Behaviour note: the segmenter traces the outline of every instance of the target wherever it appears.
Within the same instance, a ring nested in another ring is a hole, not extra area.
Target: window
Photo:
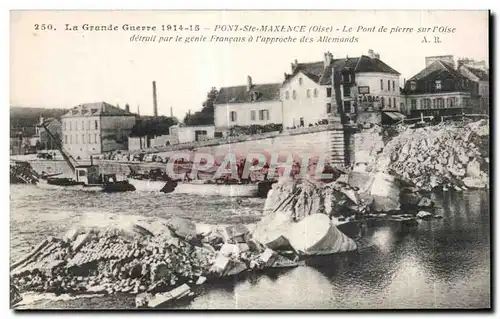
[[[416,110],[417,101],[414,99],[412,99],[411,102],[411,110]]]
[[[328,88],[326,89],[327,95],[327,97],[331,97],[332,95],[332,88]]]
[[[294,89],[292,92],[292,99],[295,100],[296,100],[296,92]]]
[[[444,108],[444,99],[442,98],[438,98],[437,101],[437,107],[440,108]]]
[[[387,87],[388,91],[390,91],[391,87],[391,85],[390,80],[387,80],[387,84],[388,88]]]
[[[342,74],[342,78],[344,83],[350,83],[350,74],[346,72]]]
[[[453,97],[451,97],[447,99],[447,107],[452,108],[455,106],[455,98]]]
[[[88,119],[87,126],[87,130],[90,130],[91,125],[91,121],[89,120]]]
[[[82,139],[82,144],[85,144],[85,134],[83,134],[81,135]]]
[[[64,143],[67,144],[68,142],[68,138],[67,137],[69,136],[65,135],[64,136]]]
[[[310,89],[308,89],[307,88],[306,93],[307,98],[308,98],[312,97],[310,95]]]
[[[69,123],[69,128],[70,132],[72,130],[72,126],[70,121]]]
[[[79,127],[78,129],[78,121],[76,121],[75,124],[75,131],[78,131]]]
[[[395,91],[395,82],[393,79],[392,84],[392,90]]]
[[[82,119],[81,126],[81,130],[85,130],[84,126],[84,122]]]
[[[351,95],[351,87],[347,86],[344,86],[343,89],[343,96],[346,97],[350,97]]]
[[[410,82],[410,90],[414,90],[412,91],[416,90],[416,88],[417,86],[415,81],[411,81],[413,82]]]
[[[260,110],[259,113],[259,120],[269,120],[269,111],[267,110]]]
[[[72,134],[71,136],[70,134],[70,143],[68,144],[73,144]]]
[[[393,101],[393,107],[396,108],[397,106],[396,102],[396,98],[394,96]]]
[[[256,112],[255,110],[251,110],[251,115],[250,113],[251,117],[251,121],[255,121],[256,119]]]
[[[303,83],[303,79],[301,78],[299,78],[299,85],[302,85]]]
[[[384,88],[383,84],[383,80],[381,78],[380,83],[380,90],[383,90]]]
[[[97,131],[98,127],[98,122],[99,121],[95,120],[95,128]]]
[[[433,99],[433,103],[432,108],[436,109],[437,107],[437,99]]]
[[[384,108],[385,106],[385,98],[383,97],[381,97],[381,107]]]
[[[75,136],[75,143],[78,144],[79,142],[79,138],[77,137],[79,137],[77,133]]]
[[[304,127],[305,126],[304,119],[302,116],[300,119],[300,127]]]
[[[65,120],[64,125],[64,129],[66,132],[67,128],[67,123]]]
[[[388,98],[388,106],[390,109],[391,105],[391,100],[392,99]]]
[[[91,144],[92,143],[91,140],[91,135],[92,134],[88,133],[88,143]]]
[[[326,106],[326,113],[328,114],[332,113],[332,108],[331,103],[327,103]]]
[[[314,96],[315,98],[318,97],[318,91],[315,87],[314,92]]]
[[[436,80],[435,82],[436,90],[441,90],[441,80]]]
[[[230,114],[230,118],[231,122],[235,122],[237,119],[237,115],[235,111],[231,111]]]
[[[289,91],[286,91],[285,94],[285,99],[288,100],[289,100]]]
[[[351,102],[349,101],[344,101],[344,113],[354,113],[352,109],[351,108]]]
[[[94,143],[98,143],[98,137],[96,132],[94,135]]]

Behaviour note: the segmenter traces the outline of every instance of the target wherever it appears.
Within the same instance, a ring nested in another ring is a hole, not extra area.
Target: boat
[[[64,189],[90,191],[105,192],[122,192],[135,190],[135,187],[126,180],[122,181],[117,180],[116,174],[101,174],[98,165],[93,165],[93,159],[90,155],[90,165],[79,165],[73,157],[65,152],[60,144],[56,143],[57,146],[61,154],[73,173],[75,177],[52,177],[57,174],[54,174],[50,176],[44,175],[37,181],[36,185],[41,188],[52,189]],[[44,123],[40,124],[55,142],[57,141]]]
[[[131,173],[127,178],[128,182],[135,187],[136,191],[153,192],[159,192],[177,194],[190,194],[206,196],[244,197],[258,197],[265,198],[272,185],[275,181],[260,181],[243,183],[236,180],[231,180],[217,181],[213,179],[213,175],[209,172],[198,172],[197,176],[191,176],[187,171],[184,180],[173,180],[165,173],[158,169],[152,170],[144,174],[140,174],[136,172],[130,167]]]

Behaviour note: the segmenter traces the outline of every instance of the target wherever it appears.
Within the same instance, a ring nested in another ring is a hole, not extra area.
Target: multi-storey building
[[[126,150],[128,145],[128,136],[136,122],[136,115],[104,102],[82,104],[74,107],[62,117],[62,137],[63,146],[70,154],[76,158],[88,158],[92,155],[117,150]]]
[[[218,132],[224,132],[235,126],[265,125],[268,124],[282,124],[282,104],[280,98],[279,91],[281,83],[261,84],[253,84],[251,76],[247,76],[247,85],[228,87],[221,88],[214,103],[214,121]]]
[[[323,61],[307,63],[292,63],[292,74],[285,74],[285,80],[281,89],[281,98],[283,102],[283,121],[284,127],[308,126],[323,122],[340,114],[349,115],[356,114],[360,108],[362,110],[371,108],[380,111],[399,112],[400,104],[399,73],[381,60],[379,55],[370,50],[367,56],[363,55],[358,57],[334,58],[330,52],[325,53]],[[339,86],[334,86],[334,78],[338,78],[338,83],[344,83]]]

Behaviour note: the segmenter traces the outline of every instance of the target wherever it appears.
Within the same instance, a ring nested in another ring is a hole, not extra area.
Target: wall
[[[154,138],[150,140],[150,146],[152,147],[156,147],[170,145],[174,145],[179,143],[179,140],[177,136],[169,135],[160,135],[162,136],[157,136]]]
[[[401,99],[400,95],[399,76],[397,75],[385,73],[375,73],[369,72],[367,73],[356,73],[356,86],[368,86],[370,90],[369,96],[380,97],[380,102],[374,102],[372,106],[377,107],[384,105],[384,110],[400,112],[400,107]],[[354,87],[356,98],[358,102],[358,106],[363,106],[366,102],[360,104],[360,95],[358,95],[358,88]],[[381,89],[380,79],[383,83],[383,87]],[[391,85],[389,90],[388,84],[389,80]],[[391,102],[391,106],[389,108],[389,98]],[[396,100],[396,105],[394,105],[394,97]],[[394,91],[392,84],[394,80]],[[384,103],[382,105],[382,98],[384,99]]]
[[[317,156],[326,156],[326,160],[335,165],[344,165],[345,155],[354,153],[350,150],[345,150],[345,145],[349,144],[350,149],[354,147],[352,144],[357,134],[345,135],[343,129],[332,125],[320,127],[309,127],[295,130],[275,136],[270,136],[260,139],[255,138],[236,143],[217,145],[197,148],[192,151],[184,150],[156,153],[162,157],[180,153],[188,153],[192,157],[196,153],[211,153],[219,164],[230,151],[240,157],[245,157],[250,153],[257,153],[262,154],[269,158],[271,154],[279,154],[279,162],[283,162],[291,155],[300,160],[304,155]],[[130,166],[137,171],[142,171],[157,168],[166,169],[166,163],[134,162],[122,162],[106,160],[94,160],[94,164],[100,165],[101,173],[114,173],[120,175],[128,175]],[[72,172],[64,161],[33,160],[31,163],[35,170],[39,172],[44,171],[48,173],[63,173],[67,176],[72,176]],[[90,161],[80,161],[80,164],[88,164]]]
[[[124,150],[128,149],[128,137],[130,133],[136,122],[136,118],[134,114],[130,116],[103,116],[100,118],[101,134],[101,152],[106,152],[116,150]]]
[[[62,117],[62,141],[64,149],[70,153],[73,157],[88,158],[90,154],[98,154],[102,152],[101,145],[100,118],[97,116],[79,116],[75,117]]]
[[[444,115],[461,114],[462,108],[468,108],[467,100],[471,97],[469,93],[461,92],[444,92],[442,93],[411,95],[406,95],[406,103],[408,110],[409,108],[410,117],[420,116],[420,112],[424,114],[424,116],[431,115],[439,116]],[[444,99],[445,108],[434,108],[434,101],[438,98]],[[427,98],[431,100],[431,108],[428,109],[424,107],[422,101]],[[453,107],[449,108],[447,98],[455,98],[455,103]],[[412,100],[416,100],[416,107],[415,110],[412,106]]]
[[[200,130],[201,131],[206,131],[207,133],[207,138],[214,138],[215,128],[215,126],[209,125],[202,125],[198,126],[180,126],[177,130],[178,138],[178,142],[181,143],[194,142],[196,139],[196,131]]]
[[[375,111],[371,112],[365,111],[358,113],[357,122],[359,124],[370,123],[377,124],[381,124],[382,120],[382,116],[381,112]]]
[[[291,127],[300,125],[300,118],[304,118],[304,126],[308,126],[310,124],[314,124],[322,120],[327,119],[327,103],[332,103],[332,98],[327,96],[327,86],[320,86],[302,73],[300,71],[295,77],[291,79],[284,85],[280,91],[281,98],[283,102],[283,128]],[[314,89],[317,89],[318,96],[314,98]],[[296,91],[296,100],[293,99],[293,91]],[[310,93],[310,98],[307,97],[307,89]],[[286,99],[286,92],[288,92],[289,99]],[[302,86],[300,83],[300,79],[302,79]],[[333,90],[331,95],[334,95]]]
[[[260,125],[272,124],[282,124],[282,106],[281,101],[266,101],[264,102],[240,103],[215,105],[214,108],[215,126],[222,129],[237,125],[239,126]],[[262,120],[259,119],[259,110],[267,110],[269,113],[269,120],[266,119]],[[237,114],[235,122],[230,121],[230,112],[234,110]],[[251,120],[251,111],[255,110],[255,120]]]
[[[128,140],[128,150],[131,151],[140,150],[146,148],[147,148],[148,144],[147,143],[147,137],[129,137]]]

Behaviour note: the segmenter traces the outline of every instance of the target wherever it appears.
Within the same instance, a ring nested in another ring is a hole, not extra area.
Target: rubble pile
[[[389,173],[403,180],[408,181],[420,189],[430,191],[439,187],[453,188],[457,190],[472,188],[488,188],[489,161],[489,121],[481,120],[463,125],[444,123],[433,126],[414,129],[406,128],[397,136],[387,143],[378,158],[374,168],[375,171]]]
[[[190,286],[201,285],[205,280],[236,275],[244,271],[262,269],[266,267],[289,267],[298,266],[295,262],[265,247],[251,238],[249,229],[243,225],[218,226],[206,225],[199,227],[190,220],[175,217],[161,225],[134,224],[126,229],[88,230],[71,229],[60,239],[50,237],[23,258],[11,266],[12,283],[20,292],[85,293],[115,294],[114,293],[142,294],[138,301],[139,305],[155,307],[169,301],[195,296]]]

